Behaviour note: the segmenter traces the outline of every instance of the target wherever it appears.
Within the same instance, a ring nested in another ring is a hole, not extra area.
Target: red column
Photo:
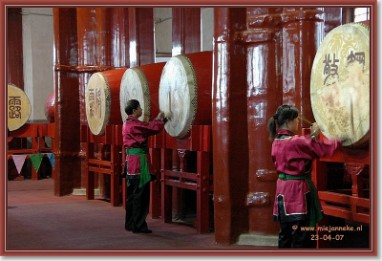
[[[173,41],[173,48],[172,53],[173,55],[184,54],[199,52],[201,48],[201,37],[200,24],[201,12],[200,8],[173,8],[172,16],[173,22],[172,24],[173,28],[173,35],[172,33]]]
[[[277,10],[262,8],[248,9],[248,30],[241,32],[238,36],[238,41],[247,45],[247,55],[246,59],[247,63],[247,109],[248,131],[249,185],[248,190],[247,205],[249,209],[249,229],[253,234],[268,235],[277,235],[279,228],[278,224],[272,220],[272,214],[275,190],[275,184],[277,177],[271,157],[271,142],[268,138],[267,124],[269,118],[273,115],[277,108],[281,103],[282,96],[280,64],[278,57],[280,39],[279,34],[280,15]]]
[[[21,8],[7,8],[8,23],[7,23],[7,61],[6,59],[7,67],[7,76],[6,83],[12,83],[21,89],[24,89],[23,63],[23,48],[22,25],[22,21]],[[6,88],[6,85],[3,87]]]
[[[318,47],[317,37],[318,27],[322,25],[323,20],[321,14],[323,12],[313,8],[284,8],[282,15],[282,37],[283,41],[282,46],[282,63],[283,61],[282,72],[283,80],[282,84],[283,92],[283,103],[295,105],[298,109],[302,117],[312,122],[314,121],[310,100],[310,80],[311,70],[315,54]],[[301,127],[309,127],[305,122],[301,122]]]
[[[342,24],[343,24],[343,20],[346,19],[345,12],[349,9],[344,8],[332,7],[324,7],[323,10],[325,14],[324,28],[320,30],[322,34],[324,32],[325,35],[322,35],[318,34],[320,41],[322,41],[324,36],[333,29],[338,26]]]
[[[147,64],[154,63],[155,59],[154,40],[154,27],[153,8],[129,8],[129,32],[130,54],[130,66],[132,67]]]
[[[81,158],[81,187],[86,187],[87,183],[87,167],[88,169],[87,158],[89,157],[88,153],[87,132],[87,124],[85,98],[85,89],[89,79],[93,73],[106,70],[111,69],[110,62],[110,47],[106,39],[106,8],[92,8],[84,7],[82,8],[77,8],[77,25],[78,51],[78,65],[77,69],[79,81],[78,91],[79,93],[79,101],[80,114],[78,115],[80,119],[81,139],[81,150],[80,154]]]
[[[247,194],[248,168],[247,102],[246,91],[246,49],[244,45],[235,43],[234,34],[246,28],[246,8],[215,8],[214,63],[212,125],[214,178],[215,240],[221,244],[231,244],[235,242],[240,234],[248,231],[248,212],[245,203]]]
[[[88,148],[87,149],[86,136],[87,124],[85,102],[85,89],[91,75],[96,72],[108,70],[116,68],[121,68],[128,67],[129,63],[128,18],[128,8],[77,8],[77,24],[78,46],[78,65],[77,70],[79,74],[79,95],[81,131],[81,154],[82,159],[81,168],[81,187],[86,187],[86,181],[87,165],[86,161]],[[120,104],[117,100],[113,100],[113,104]]]
[[[55,195],[60,196],[72,193],[72,189],[80,184],[80,162],[78,154],[79,150],[79,137],[80,113],[78,101],[79,99],[79,93],[78,89],[79,83],[76,68],[78,59],[77,44],[76,8],[54,8],[54,21],[55,43],[54,47],[55,55],[55,85],[56,101],[55,114],[56,118],[55,123],[55,132],[56,138],[54,139],[55,157],[55,182],[54,191]]]
[[[108,21],[106,31],[109,32],[110,50],[110,60],[112,68],[118,68],[129,67],[130,62],[129,57],[129,28],[128,24],[129,10],[128,8],[107,8],[107,19]]]

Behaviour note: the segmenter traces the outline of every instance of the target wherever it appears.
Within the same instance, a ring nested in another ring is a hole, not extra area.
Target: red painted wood
[[[323,37],[333,29],[338,26],[340,26],[345,18],[344,16],[345,8],[331,7],[325,7],[324,10],[325,15],[324,28],[324,35],[321,36],[321,38]]]
[[[263,8],[262,10],[253,9],[249,9],[248,22],[249,28],[240,35],[240,40],[248,45],[246,61],[247,61],[247,98],[248,142],[249,168],[249,193],[252,197],[251,203],[247,203],[249,208],[249,229],[251,233],[265,235],[277,235],[279,228],[278,224],[272,220],[271,215],[273,207],[277,175],[275,174],[274,165],[271,159],[271,143],[268,138],[267,124],[270,117],[272,117],[277,108],[282,102],[282,92],[279,69],[280,63],[278,57],[279,45],[281,41],[279,34],[280,13],[276,13],[277,10]]]
[[[129,50],[129,20],[128,18],[129,8],[106,8],[108,22],[106,30],[109,34],[110,42],[110,62],[112,67],[116,68],[125,67],[129,67],[130,62],[129,57],[130,57]]]
[[[235,43],[233,37],[237,32],[246,28],[246,8],[215,8],[214,63],[212,114],[212,125],[214,176],[215,240],[221,244],[230,244],[235,242],[240,234],[248,232],[248,211],[245,202],[247,190],[242,188],[248,188],[248,149],[247,118],[246,73],[246,50],[246,46]]]
[[[129,7],[129,33],[130,55],[130,67],[147,64],[154,63],[155,59],[154,40],[154,27],[153,8],[137,8]]]
[[[167,135],[166,144],[166,149],[162,148],[161,159],[161,179],[162,189],[161,193],[162,211],[162,217],[164,222],[168,223],[172,222],[172,214],[175,208],[178,210],[182,208],[184,203],[181,199],[188,194],[179,194],[175,196],[179,189],[196,191],[196,219],[195,224],[196,230],[200,233],[208,233],[210,230],[210,202],[209,198],[210,192],[210,164],[211,148],[210,144],[203,144],[206,142],[210,143],[211,139],[211,127],[208,125],[193,125],[189,138],[181,140],[176,139]],[[188,166],[188,162],[191,151],[196,152],[196,172],[189,170],[191,166]],[[172,163],[174,151],[178,153],[181,162],[178,169],[174,169]],[[209,148],[204,152],[202,148]],[[167,145],[168,140],[171,144]],[[183,149],[179,149],[181,145]],[[193,144],[199,144],[196,146]]]
[[[55,186],[54,191],[55,195],[60,196],[71,194],[74,187],[80,187],[81,179],[80,175],[81,169],[79,157],[80,143],[79,137],[80,117],[73,117],[73,115],[80,116],[79,102],[79,84],[78,76],[76,69],[78,59],[77,38],[77,16],[75,8],[54,8],[54,25],[55,39],[54,43],[55,57],[55,81],[56,105],[54,114],[57,119],[55,122],[55,135],[54,146],[57,150],[55,161],[54,176],[55,174]]]
[[[184,54],[199,52],[201,47],[201,33],[200,29],[201,13],[200,15],[201,9],[199,8],[173,8],[172,17],[172,23],[173,35],[172,33],[173,41],[173,55]]]
[[[15,8],[7,7],[7,44],[6,46],[7,50],[7,54],[6,65],[7,74],[6,83],[12,83],[24,91],[23,59],[23,46],[22,23],[22,8]],[[6,85],[3,86],[6,88]]]

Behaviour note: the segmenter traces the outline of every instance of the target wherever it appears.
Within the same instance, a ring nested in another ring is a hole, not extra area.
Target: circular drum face
[[[17,130],[21,127],[28,121],[31,114],[31,106],[30,101],[28,97],[23,90],[19,88],[12,84],[8,84],[8,97],[7,103],[8,109],[7,117],[8,129],[11,131]]]
[[[321,44],[318,50],[313,63],[311,74],[310,91],[311,103],[314,116],[324,135],[329,138],[341,138],[346,137],[349,139],[342,145],[355,147],[364,145],[368,142],[370,125],[370,81],[369,68],[370,64],[369,39],[369,31],[367,27],[360,24],[351,23],[337,27],[328,33]]]
[[[142,114],[139,120],[146,122],[150,121],[151,113],[151,108],[150,91],[148,82],[146,77],[140,69],[136,68],[129,68],[124,74],[121,81],[120,92],[120,110],[123,123],[126,121],[127,115],[125,112],[125,107],[127,103],[130,99],[134,99],[138,100],[141,106],[142,110]]]
[[[104,133],[105,129],[108,124],[110,116],[111,95],[109,85],[103,74],[98,72],[93,74],[90,78],[85,90],[85,97],[86,115],[89,127],[91,131],[94,135],[100,135]]]
[[[191,62],[186,56],[180,55],[171,58],[166,64],[163,69],[160,82],[159,93],[159,107],[162,112],[172,112],[171,120],[165,124],[165,129],[169,135],[180,139],[185,137],[189,133],[192,124],[195,118],[197,107],[197,82],[194,70]]]

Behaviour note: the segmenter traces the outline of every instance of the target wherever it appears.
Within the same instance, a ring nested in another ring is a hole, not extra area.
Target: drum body
[[[8,84],[8,95],[7,111],[8,109],[7,118],[8,130],[11,131],[17,130],[21,127],[28,121],[31,114],[31,106],[29,98],[23,90],[12,84]]]
[[[45,115],[49,123],[55,122],[54,121],[55,107],[55,93],[53,90],[47,98],[44,105],[44,109]]]
[[[122,123],[119,111],[119,91],[121,79],[126,69],[116,69],[107,71],[94,73],[89,79],[88,83],[85,90],[85,99],[86,115],[89,127],[91,131],[94,135],[102,135],[104,132],[107,125],[112,124],[120,124]]]
[[[316,121],[325,136],[329,138],[348,138],[342,145],[349,147],[361,147],[366,145],[369,140],[370,118],[370,76],[369,71],[370,65],[369,38],[369,31],[367,27],[360,24],[352,23],[337,27],[328,33],[319,48],[317,52],[313,63],[311,75],[310,92],[312,109]]]
[[[212,103],[212,52],[201,52],[192,54],[173,56],[166,64],[161,75],[159,91],[159,106],[160,110],[166,113],[171,111],[172,115],[171,119],[165,126],[165,130],[171,136],[180,139],[185,138],[188,134],[192,125],[211,125]]]
[[[121,81],[120,91],[119,95],[120,103],[120,114],[124,123],[126,121],[127,115],[125,112],[125,107],[129,99],[134,99],[138,100],[141,106],[142,110],[142,115],[139,119],[142,121],[147,122],[154,119],[159,112],[158,97],[159,83],[162,70],[165,64],[164,62],[160,63],[149,64],[141,66],[128,69],[124,74]]]

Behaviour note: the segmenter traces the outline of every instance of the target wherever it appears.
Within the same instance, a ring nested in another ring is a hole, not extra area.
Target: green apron
[[[140,179],[139,184],[139,188],[142,188],[146,183],[150,182],[151,178],[149,171],[149,168],[146,156],[148,149],[146,148],[129,148],[131,149],[126,149],[126,154],[131,155],[139,155],[140,157],[140,170],[141,172],[139,178]]]

